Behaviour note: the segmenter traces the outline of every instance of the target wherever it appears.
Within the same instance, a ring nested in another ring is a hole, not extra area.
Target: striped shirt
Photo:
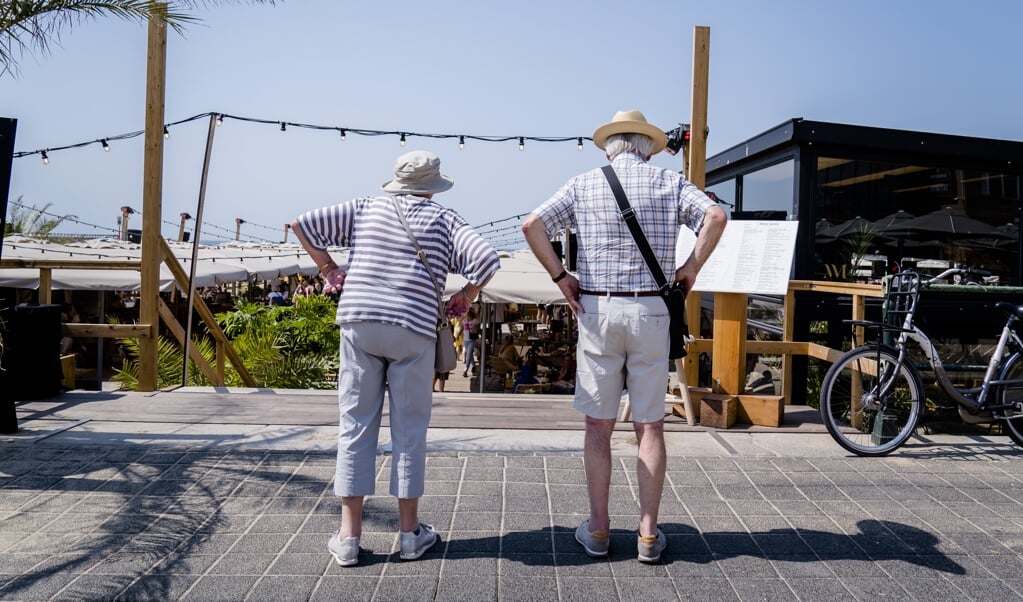
[[[612,191],[601,169],[597,168],[572,178],[549,199],[532,212],[544,223],[548,237],[553,238],[565,228],[577,231],[578,252],[577,257],[580,289],[619,292],[657,290],[657,285],[620,213]],[[669,283],[673,280],[676,267],[675,250],[679,227],[684,225],[698,234],[702,228],[705,212],[716,204],[678,172],[650,165],[632,153],[622,153],[615,157],[612,164],[645,235]]]
[[[449,272],[459,273],[474,284],[483,283],[501,268],[497,251],[468,225],[458,213],[429,199],[412,195],[396,195],[392,197],[362,197],[337,205],[309,211],[298,218],[298,223],[312,246],[323,250],[332,245],[350,247],[349,262],[336,316],[337,323],[376,322],[399,325],[432,338],[436,336],[438,309],[437,291],[395,211],[396,202],[427,256],[432,273],[442,288]]]

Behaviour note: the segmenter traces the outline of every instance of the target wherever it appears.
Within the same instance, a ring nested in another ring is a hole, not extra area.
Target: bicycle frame
[[[946,371],[942,360],[935,346],[928,336],[916,325],[908,323],[901,330],[895,346],[898,351],[898,367],[902,366],[907,358],[907,340],[913,340],[920,348],[935,374],[939,387],[959,405],[972,410],[982,410],[990,407],[989,401],[992,391],[999,387],[1014,385],[1023,386],[1023,379],[995,380],[1006,358],[1006,350],[1010,348],[1015,352],[1023,351],[1023,342],[1013,327],[1014,318],[1009,317],[1002,331],[985,373],[981,386],[967,389],[961,389],[954,386]]]

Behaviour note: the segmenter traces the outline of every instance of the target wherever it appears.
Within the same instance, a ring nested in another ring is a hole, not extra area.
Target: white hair
[[[635,153],[644,158],[651,156],[653,152],[654,142],[651,138],[645,135],[636,133],[614,134],[605,141],[605,151],[609,159],[614,159],[617,155],[627,152]]]

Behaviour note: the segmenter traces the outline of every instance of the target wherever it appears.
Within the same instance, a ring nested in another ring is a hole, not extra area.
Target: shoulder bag
[[[669,336],[670,338],[669,359],[678,359],[686,356],[685,344],[690,335],[686,321],[685,300],[686,294],[679,282],[669,284],[645,236],[612,166],[607,164],[602,170],[613,192],[621,214],[658,286],[658,290],[668,309],[670,318]]]
[[[442,299],[442,289],[426,259],[426,251],[420,246],[396,200],[391,197],[399,219],[416,249],[418,259],[422,262],[427,272],[434,284],[437,295],[438,313],[436,331],[437,329],[435,360],[435,372],[443,373],[452,371],[457,365],[453,336],[450,321],[445,318],[445,310]]]

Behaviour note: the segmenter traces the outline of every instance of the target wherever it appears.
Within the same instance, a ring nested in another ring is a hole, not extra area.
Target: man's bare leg
[[[634,430],[638,441],[637,464],[637,477],[639,489],[640,515],[639,535],[644,536],[657,535],[659,506],[663,492],[666,466],[666,454],[663,428],[664,422],[661,420],[653,423],[634,423]]]
[[[587,417],[584,450],[584,463],[590,507],[589,531],[609,531],[609,491],[611,476],[611,460],[610,441],[615,423],[614,419],[606,420]]]

